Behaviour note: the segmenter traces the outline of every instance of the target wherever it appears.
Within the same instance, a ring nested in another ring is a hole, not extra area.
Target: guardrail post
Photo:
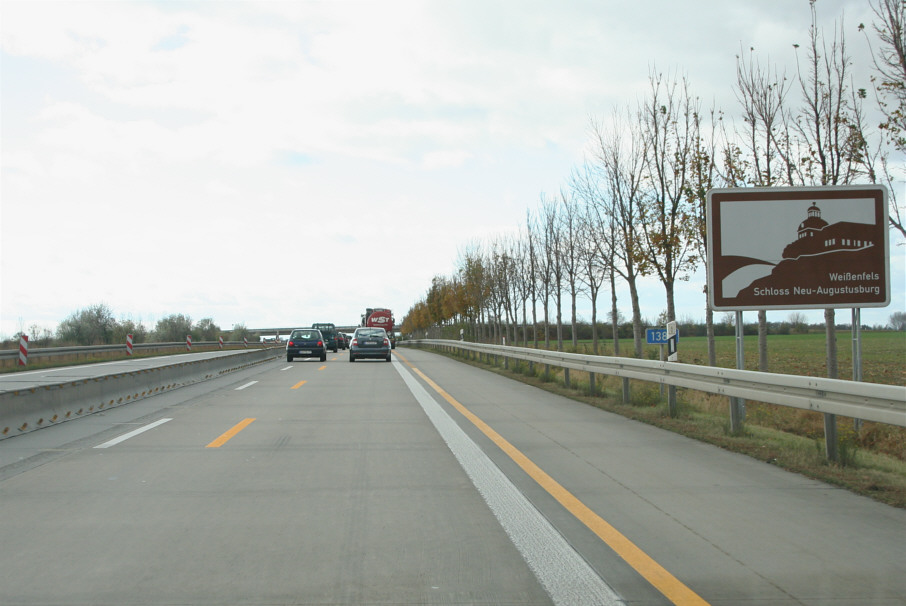
[[[824,413],[824,420],[825,437],[826,447],[826,457],[828,461],[834,462],[838,462],[838,442],[836,414]]]
[[[630,383],[628,377],[622,377],[622,400],[624,404],[630,404],[631,400],[630,395]]]
[[[564,384],[566,388],[570,388],[570,369],[568,368],[564,368]]]
[[[853,368],[853,381],[862,382],[862,357],[861,334],[861,313],[859,308],[852,308],[852,346]],[[857,418],[853,420],[854,425],[854,429],[857,433],[861,431],[862,427],[862,420]]]
[[[665,346],[662,344],[658,346],[659,350],[659,362],[665,362]],[[664,398],[665,392],[665,384],[662,382],[659,387],[660,397]]]
[[[669,385],[667,390],[667,394],[669,415],[672,419],[677,417],[677,404],[676,385]]]
[[[743,423],[745,416],[745,403],[744,399],[736,397],[730,397],[730,431],[731,435],[739,435],[743,429]],[[736,325],[736,367],[741,370],[745,370],[744,345],[744,336],[743,311],[735,311]]]
[[[743,420],[741,417],[741,408],[738,403],[739,398],[731,397],[729,398],[730,404],[730,431],[731,435],[738,435],[742,430]]]
[[[589,391],[591,396],[596,395],[596,388],[595,373],[589,372]]]

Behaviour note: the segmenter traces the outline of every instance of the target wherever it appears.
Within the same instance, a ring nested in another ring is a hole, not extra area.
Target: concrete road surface
[[[349,364],[344,352],[317,360],[276,361],[51,428],[0,441],[0,604],[314,604],[524,604],[905,605],[906,597],[906,513],[743,457],[570,401],[433,354],[400,347],[391,363],[376,361]]]

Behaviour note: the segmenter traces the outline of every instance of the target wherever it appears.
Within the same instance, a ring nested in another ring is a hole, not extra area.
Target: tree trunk
[[[592,330],[593,352],[597,356],[599,352],[598,339],[597,317],[596,308],[596,302],[598,295],[598,289],[593,287],[590,290],[592,310],[591,311]]]
[[[571,293],[571,330],[572,344],[575,352],[577,349],[577,307],[576,303],[577,295],[574,288]]]
[[[672,321],[676,321],[675,306],[675,299],[674,288],[675,284],[673,280],[668,278],[664,282],[667,301],[667,318],[668,322]]]
[[[611,267],[609,279],[610,279],[611,293],[611,303],[612,307],[611,312],[614,349],[614,356],[619,356],[619,314],[617,304],[617,299],[615,283],[615,273],[612,267]]]
[[[538,347],[537,312],[536,308],[537,304],[536,298],[533,293],[532,302],[532,316],[533,338],[534,348],[537,349]]]
[[[642,325],[638,291],[634,282],[629,282],[633,318],[632,316],[635,356],[637,358],[642,358],[642,341],[643,329]]]
[[[550,349],[550,334],[549,311],[549,303],[547,299],[545,299],[544,306],[544,322],[545,324],[544,329],[545,345],[545,349]]]

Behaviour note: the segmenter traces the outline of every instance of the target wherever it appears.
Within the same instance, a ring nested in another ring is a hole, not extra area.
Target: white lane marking
[[[109,441],[96,446],[93,448],[100,449],[107,448],[113,446],[165,423],[172,420],[172,418],[164,418],[155,422],[127,433]]]
[[[234,389],[237,390],[242,390],[253,385],[257,383],[259,381],[252,381],[236,388]]]
[[[283,368],[279,369],[282,371],[288,370],[293,368],[293,366],[288,366]]]
[[[529,501],[416,380],[402,363],[394,361],[394,365],[408,387],[523,557],[556,605],[591,604],[602,606],[624,605],[625,603],[616,593],[569,544],[566,540]]]

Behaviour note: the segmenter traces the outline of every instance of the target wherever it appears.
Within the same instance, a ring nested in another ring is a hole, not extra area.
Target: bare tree
[[[906,153],[906,4],[901,0],[879,0],[870,4],[876,18],[872,25],[879,42],[877,50],[871,46],[875,73],[872,77],[878,107],[884,116],[884,121],[878,126],[885,135],[886,143],[900,153]],[[897,188],[889,187],[891,198],[889,221],[891,227],[898,231],[902,237],[906,237],[906,227],[904,223],[904,212],[896,198]],[[886,152],[879,154],[879,179],[892,186],[893,178],[889,169],[888,156]],[[864,31],[864,25],[860,23],[859,29]]]
[[[865,139],[859,129],[860,98],[851,94],[850,77],[851,59],[847,51],[842,26],[835,33],[829,44],[817,25],[815,0],[810,0],[812,18],[805,60],[797,60],[798,80],[803,105],[798,114],[790,117],[790,123],[797,136],[803,141],[808,153],[798,159],[786,158],[787,163],[797,162],[796,174],[804,184],[821,185],[841,185],[850,183],[857,179],[863,170],[862,157]],[[837,378],[838,370],[834,308],[827,308],[825,312],[827,361],[828,377]]]
[[[506,301],[508,305],[507,318],[510,325],[512,338],[508,340],[508,344],[518,343],[519,313],[520,306],[523,310],[523,321],[525,317],[524,303],[527,295],[526,280],[524,268],[524,255],[522,241],[515,235],[508,235],[503,238],[503,252],[507,292]]]
[[[609,128],[593,122],[592,127],[594,139],[593,155],[602,184],[593,198],[593,209],[600,224],[608,226],[609,247],[615,257],[610,265],[611,275],[619,275],[626,283],[629,289],[633,328],[635,357],[642,357],[642,337],[643,333],[637,279],[649,272],[648,265],[641,253],[642,239],[639,229],[641,222],[642,173],[646,149],[645,142],[639,131],[638,123],[629,119],[625,111],[614,110]],[[617,324],[618,318],[615,283],[611,278],[612,306],[611,318],[614,323],[615,351],[619,349]]]
[[[716,124],[720,117],[713,108],[710,112],[710,124],[706,127],[702,125],[703,117],[696,113],[693,118],[693,137],[689,181],[687,188],[687,196],[694,213],[695,227],[695,244],[698,257],[706,264],[708,263],[707,216],[707,193],[713,186],[718,176],[716,162],[717,136],[720,131]],[[714,335],[713,312],[708,294],[708,286],[707,281],[704,288],[706,317],[706,328],[709,365],[716,366],[716,355]]]
[[[571,339],[574,350],[577,346],[577,299],[579,292],[579,277],[581,272],[580,245],[579,239],[581,212],[577,198],[568,191],[561,190],[560,194],[561,208],[559,215],[559,228],[561,235],[559,240],[561,248],[560,258],[566,287],[570,297],[570,311]]]
[[[561,257],[563,248],[561,243],[562,235],[559,217],[560,209],[555,199],[542,199],[541,216],[542,226],[545,275],[546,280],[543,286],[545,290],[545,347],[550,348],[548,304],[552,296],[555,306],[557,333],[557,350],[561,352],[563,348],[562,319],[562,290],[564,270]]]
[[[527,210],[526,219],[527,252],[528,264],[528,286],[531,300],[533,336],[533,345],[536,350],[538,346],[537,300],[538,293],[539,276],[541,264],[538,254],[539,250],[538,241],[539,235],[536,223],[533,219],[530,211]]]
[[[586,164],[583,171],[574,171],[571,181],[571,187],[575,195],[585,202],[580,217],[580,236],[578,245],[580,265],[579,279],[583,284],[588,294],[591,305],[591,317],[593,352],[599,354],[599,339],[597,317],[597,301],[603,285],[611,273],[613,258],[609,225],[600,221],[594,202],[599,195],[591,168]]]
[[[646,194],[642,200],[642,217],[644,241],[643,254],[665,288],[668,322],[676,319],[674,287],[678,280],[685,280],[699,261],[695,248],[695,210],[690,204],[687,196],[694,143],[694,116],[700,112],[698,99],[691,96],[687,79],[651,71],[649,96],[639,108],[639,121],[647,144],[644,167]]]
[[[533,286],[532,267],[532,261],[529,257],[529,252],[531,247],[530,236],[526,228],[522,228],[526,231],[521,231],[514,239],[514,254],[515,278],[518,283],[515,294],[520,308],[522,317],[521,322],[522,340],[523,346],[527,346],[528,342],[527,307],[528,300],[532,297]]]
[[[877,20],[872,25],[880,43],[877,51],[872,48],[873,60],[876,73],[872,80],[878,94],[879,108],[885,116],[885,121],[881,126],[886,132],[895,148],[901,152],[906,152],[906,4],[901,0],[879,0],[870,4]],[[864,29],[864,25],[860,24],[860,29]]]
[[[889,322],[890,326],[893,330],[898,331],[902,331],[906,330],[906,312],[898,311],[890,315]]]
[[[786,174],[783,169],[782,149],[783,119],[785,100],[791,85],[784,74],[778,72],[769,65],[763,66],[755,58],[751,48],[748,57],[743,53],[737,56],[737,73],[735,93],[741,108],[744,128],[736,133],[737,140],[741,141],[741,159],[737,158],[737,167],[726,172],[734,186],[750,186],[769,187],[783,184]],[[758,310],[758,336],[759,370],[768,371],[767,324],[767,311]],[[725,158],[732,159],[733,155],[725,153]]]

